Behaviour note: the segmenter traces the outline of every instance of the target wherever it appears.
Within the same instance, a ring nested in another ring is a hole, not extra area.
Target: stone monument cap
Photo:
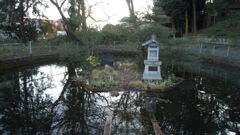
[[[159,42],[155,40],[157,39],[157,38],[155,34],[152,34],[151,39],[142,44],[142,46],[154,45],[157,46],[159,45]]]

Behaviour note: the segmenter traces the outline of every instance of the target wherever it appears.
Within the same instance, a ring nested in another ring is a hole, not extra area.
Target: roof
[[[142,46],[147,46],[152,44],[159,45],[159,43],[160,42],[156,41],[156,35],[153,34],[151,39],[142,44]]]

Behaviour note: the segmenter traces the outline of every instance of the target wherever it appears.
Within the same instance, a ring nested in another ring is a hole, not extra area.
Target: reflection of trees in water
[[[143,99],[144,94],[139,92],[124,92],[121,96],[119,100],[116,100],[113,104],[114,111],[113,116],[113,129],[112,134],[134,134],[139,135],[146,134],[150,134],[153,132],[149,118],[147,115],[144,105],[144,97]]]
[[[0,112],[3,116],[0,122],[0,125],[3,125],[4,131],[8,131],[12,134],[99,134],[103,134],[103,129],[107,116],[110,116],[109,112],[113,111],[112,117],[113,119],[112,134],[152,134],[153,131],[148,114],[144,105],[146,101],[144,97],[144,93],[136,92],[125,92],[121,93],[119,99],[111,100],[107,96],[102,93],[94,93],[76,83],[73,78],[76,76],[76,68],[73,66],[68,66],[65,76],[66,77],[63,81],[64,87],[59,97],[54,103],[49,96],[45,96],[44,91],[52,86],[51,79],[42,73],[39,73],[37,69],[30,70],[26,70],[9,74],[2,80],[9,80],[13,83],[8,87],[0,87],[5,94],[4,101],[9,104]],[[234,89],[228,85],[221,83],[215,83],[208,80],[201,82],[198,77],[182,84],[174,90],[166,93],[162,98],[171,100],[173,104],[163,104],[157,103],[157,109],[155,114],[164,133],[169,134],[199,134],[203,133],[212,134],[226,134],[226,129],[236,132],[238,130],[237,125],[240,121],[240,107],[239,103],[240,99],[240,93],[238,88]],[[198,90],[203,90],[209,93],[217,93],[214,98],[205,94],[203,95],[209,99],[199,97]],[[36,73],[39,77],[36,79]],[[213,90],[209,92],[208,89]]]
[[[9,87],[8,93],[6,97],[9,97],[5,100],[10,105],[2,112],[3,116],[1,123],[4,128],[3,130],[11,133],[12,134],[54,134],[58,133],[65,134],[102,134],[103,130],[104,123],[106,119],[108,103],[105,97],[100,95],[101,94],[91,92],[76,84],[72,78],[76,76],[75,67],[69,66],[65,76],[66,78],[62,92],[58,99],[54,102],[52,102],[52,99],[44,94],[44,91],[52,86],[51,82],[51,78],[47,77],[44,73],[39,73],[38,70],[25,70],[22,72],[15,72],[12,76],[7,78],[12,80],[13,87]],[[38,72],[38,79],[35,78],[35,76]]]
[[[188,135],[193,134],[227,134],[227,129],[235,132],[239,132],[239,129],[237,129],[236,125],[234,126],[233,122],[240,117],[239,115],[234,118],[231,118],[231,110],[235,114],[239,114],[239,106],[240,105],[235,104],[240,102],[238,96],[232,96],[232,99],[227,98],[230,102],[226,101],[228,100],[223,98],[227,96],[220,94],[225,92],[221,90],[226,90],[229,86],[222,84],[218,84],[218,88],[215,83],[208,80],[204,82],[199,78],[195,78],[195,82],[191,81],[187,81],[179,87],[173,92],[168,92],[165,96],[170,99],[174,103],[165,105],[160,103],[157,108],[158,108],[157,119],[161,122],[162,126],[163,132],[167,134],[184,134]],[[199,96],[198,90],[206,90],[208,89],[212,89],[216,92],[218,92],[217,97],[213,94],[204,94]],[[234,108],[238,108],[238,111],[237,109],[233,111]]]
[[[150,121],[148,118],[143,104],[143,94],[136,92],[124,92],[118,100],[111,100],[110,95],[102,93],[95,93],[81,86],[74,81],[76,76],[76,68],[72,66],[68,66],[65,75],[65,79],[62,81],[64,84],[62,91],[58,98],[54,103],[50,96],[45,96],[44,91],[52,86],[52,80],[43,73],[39,73],[37,69],[13,73],[11,77],[7,77],[12,80],[14,85],[13,87],[9,87],[8,98],[7,102],[10,104],[2,113],[4,116],[1,122],[4,128],[4,131],[8,131],[12,134],[87,134],[102,134],[104,125],[108,116],[113,116],[113,134],[126,134],[130,133],[137,134],[148,134],[153,132]]]
[[[51,87],[51,78],[47,77],[42,73],[40,73],[40,79],[35,79],[33,76],[38,73],[37,69],[31,70],[25,70],[21,72],[16,72],[11,74],[8,78],[14,85],[8,87],[4,89],[9,92],[5,96],[5,101],[9,104],[2,112],[3,116],[1,122],[3,126],[4,130],[9,132],[12,134],[47,134],[51,132],[51,125],[52,121],[51,118],[52,114],[49,111],[51,104],[51,98],[43,94],[46,89]]]
[[[104,123],[106,120],[106,114],[107,116],[106,107],[109,105],[105,105],[108,103],[105,97],[101,96],[100,94],[91,92],[80,86],[75,82],[73,78],[76,77],[76,72],[74,67],[73,66],[69,66],[67,67],[68,71],[67,72],[68,76],[67,80],[65,82],[64,87],[59,97],[54,104],[53,110],[57,110],[62,107],[62,111],[58,111],[58,115],[56,118],[55,127],[55,131],[56,133],[67,134],[101,134],[103,133],[103,129]]]

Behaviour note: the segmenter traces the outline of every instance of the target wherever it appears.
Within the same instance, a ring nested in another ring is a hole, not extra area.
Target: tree
[[[48,20],[43,20],[41,23],[40,30],[41,28],[41,32],[44,36],[45,35],[48,33],[53,33],[53,24]]]
[[[133,0],[126,0],[128,7],[130,15],[130,22],[133,23],[134,26],[136,26],[136,22],[137,18],[135,15],[134,4],[133,5]]]
[[[193,13],[192,14],[192,32],[195,33],[199,30],[197,29],[199,29],[203,28],[205,23],[206,9],[206,0],[193,0],[191,1],[192,3],[189,2],[189,3],[191,6],[192,12],[191,10],[187,12]]]
[[[228,6],[228,1],[226,0],[215,0],[217,1],[210,2],[206,4],[207,11],[208,17],[209,18],[208,21],[208,25],[210,25],[212,21],[212,17],[213,19],[213,24],[217,23],[216,22],[216,17],[220,15],[225,11],[223,10],[226,10]]]
[[[172,26],[176,29],[179,34],[182,35],[183,32],[182,31],[184,30],[186,35],[187,35],[189,30],[190,30],[194,33],[196,33],[198,28],[202,28],[205,20],[204,21],[205,11],[205,6],[206,0],[161,0],[156,0],[154,4],[154,8],[157,8],[155,9],[162,7],[162,8],[166,15],[167,15],[170,17],[171,17]],[[159,15],[159,11],[157,10],[153,10],[154,14]]]
[[[82,42],[75,34],[75,33],[78,29],[85,30],[87,29],[86,18],[87,18],[85,9],[85,1],[83,0],[50,0],[51,3],[56,7],[60,14],[64,23],[64,28],[66,32],[68,37],[73,40],[78,41],[82,43]],[[69,19],[64,13],[64,6],[68,4],[69,5],[66,9],[69,16]]]
[[[185,14],[185,35],[188,35],[189,29],[189,22],[188,15],[188,11],[186,9]]]
[[[172,31],[169,30],[169,28],[162,25],[158,23],[150,23],[152,24],[147,24],[140,26],[140,27],[137,32],[136,34],[137,34],[139,39],[137,39],[141,42],[143,42],[149,39],[150,38],[149,36],[153,34],[153,33],[157,35],[156,36],[159,38],[157,39],[164,39],[168,38],[169,35],[173,34]]]
[[[20,40],[25,43],[30,40],[32,40],[36,39],[37,35],[36,26],[35,22],[31,19],[30,19],[28,15],[29,15],[30,9],[32,9],[32,13],[38,16],[41,16],[41,13],[39,9],[39,6],[43,6],[46,7],[46,5],[43,1],[39,0],[6,0],[4,1],[0,1],[0,10],[1,8],[0,15],[0,21],[2,22],[0,28],[8,32],[10,36],[11,36],[13,32],[15,36],[16,34],[17,39]]]
[[[193,14],[193,33],[196,33],[197,31],[197,23],[196,14],[197,16],[196,11],[196,0],[192,0],[192,4]]]
[[[166,14],[163,10],[163,9],[160,4],[159,2],[155,2],[154,5],[153,9],[151,10],[153,10],[153,14],[150,18],[152,19],[156,22],[160,23],[164,25],[164,24],[168,24],[171,23],[171,18],[168,16]]]
[[[131,28],[130,30],[129,27],[124,27],[124,24],[118,25],[107,24],[103,27],[102,32],[103,36],[103,40],[106,42],[111,43],[114,41],[124,41],[128,40],[127,37],[129,37],[131,32],[132,32]]]
[[[79,39],[79,38],[76,34],[77,31],[87,31],[88,29],[86,20],[89,18],[97,22],[103,20],[97,20],[91,15],[92,11],[92,8],[98,4],[100,3],[96,3],[93,5],[89,5],[91,6],[86,7],[85,0],[50,0],[51,3],[56,7],[60,14],[62,18],[64,24],[64,28],[66,32],[69,39],[73,40],[78,41],[82,44],[83,44],[82,39]],[[68,15],[65,15],[65,12],[66,10]]]
[[[158,16],[162,14],[163,11],[167,16],[169,16],[171,18],[172,26],[173,29],[177,28],[177,31],[181,33],[183,27],[184,21],[185,10],[187,9],[187,3],[183,0],[157,0],[154,4],[154,9],[153,11],[155,16]]]
[[[6,97],[8,97],[3,99],[9,104],[5,108],[0,110],[3,116],[0,123],[3,129],[0,133],[17,134],[52,134],[52,125],[53,121],[52,117],[55,115],[55,111],[49,112],[51,108],[52,104],[52,98],[46,95],[45,90],[46,90],[52,87],[52,78],[42,72],[41,72],[36,68],[30,69],[24,70],[20,72],[15,72],[8,75],[10,76],[6,76],[6,81],[13,81],[13,85],[10,85],[0,90],[2,91],[6,90]],[[37,80],[36,75],[42,78]]]

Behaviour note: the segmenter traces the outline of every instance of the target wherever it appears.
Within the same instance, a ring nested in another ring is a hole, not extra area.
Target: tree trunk
[[[196,33],[197,31],[197,26],[196,13],[196,0],[192,0],[193,14],[193,33]]]
[[[130,21],[134,24],[132,25],[136,26],[136,19],[134,7],[133,0],[126,0],[128,7],[130,15]]]
[[[29,109],[28,98],[28,94],[27,81],[27,77],[26,73],[27,75],[26,70],[23,74],[23,89],[24,95],[23,99],[24,97],[23,102],[23,110],[26,121],[25,120],[24,125],[27,132],[29,129],[29,119],[30,121],[29,114]]]
[[[81,8],[82,16],[81,14],[82,18],[82,30],[87,30],[86,16],[86,13],[85,9],[86,11],[85,5],[85,1],[83,0],[81,0]]]
[[[217,24],[216,23],[216,16],[213,16],[213,25]]]
[[[20,22],[20,27],[19,25],[20,29],[19,27],[20,32],[20,36],[19,36],[21,41],[27,46],[27,40],[24,35],[24,2],[25,1],[21,0],[19,4],[19,8],[20,16],[19,20]]]
[[[188,33],[188,29],[189,31],[188,25],[189,27],[188,18],[188,11],[186,9],[185,14],[185,34],[187,37]]]
[[[207,26],[208,28],[211,24],[211,17],[208,13],[207,18]]]
[[[173,34],[173,38],[174,40],[176,36],[175,35],[175,24],[176,23],[172,22],[172,30]]]
[[[136,19],[134,7],[133,0],[129,1],[131,2],[132,11],[131,15],[132,13],[132,17],[134,26],[138,25],[136,23]]]

